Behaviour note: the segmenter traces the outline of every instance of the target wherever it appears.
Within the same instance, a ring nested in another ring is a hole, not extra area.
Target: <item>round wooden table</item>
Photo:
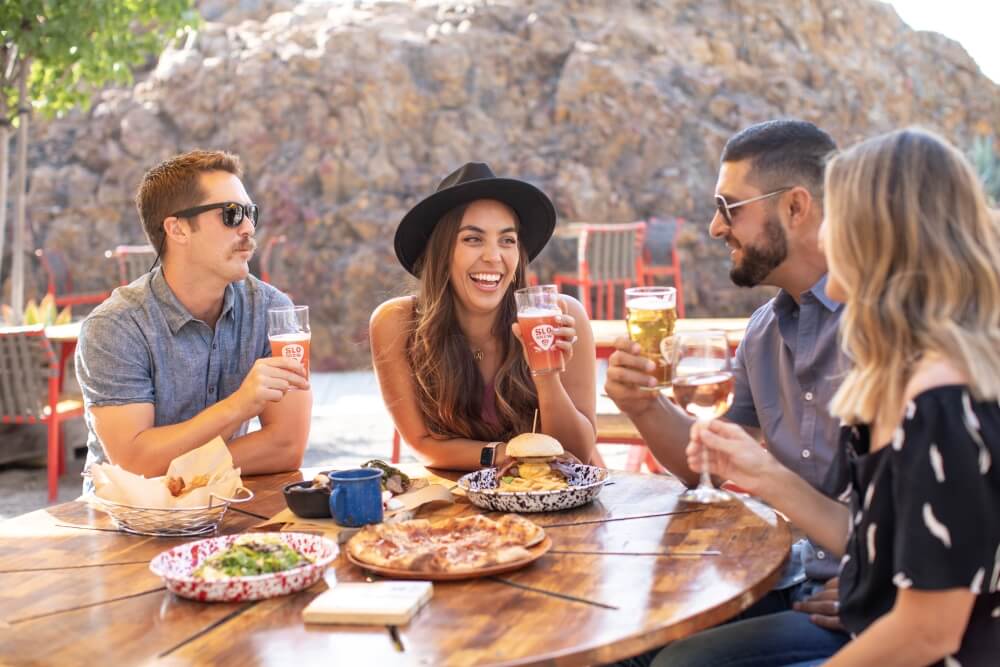
[[[127,664],[142,663],[287,665],[292,664],[447,665],[579,665],[611,662],[654,648],[726,620],[752,604],[775,584],[792,541],[786,523],[759,503],[702,507],[677,503],[681,485],[670,477],[614,471],[609,484],[593,503],[575,510],[527,516],[546,528],[553,550],[527,568],[500,576],[435,584],[432,600],[394,637],[386,626],[304,625],[301,609],[328,586],[322,582],[297,595],[250,603],[199,603],[174,597],[148,569],[148,561],[159,552],[187,540],[130,536],[109,530],[108,518],[76,501],[0,522],[0,662],[7,664]],[[281,485],[302,478],[296,473],[247,478],[258,497],[225,516],[222,533],[245,531],[284,509]],[[327,572],[326,581],[364,581],[364,573],[341,556]],[[463,515],[480,511],[461,497],[454,505],[430,509],[421,516]]]

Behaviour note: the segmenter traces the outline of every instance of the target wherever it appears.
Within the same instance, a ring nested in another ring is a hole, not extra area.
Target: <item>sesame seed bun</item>
[[[559,441],[552,437],[541,433],[525,433],[512,438],[506,445],[506,456],[513,458],[536,458],[553,457],[563,454],[564,450]]]

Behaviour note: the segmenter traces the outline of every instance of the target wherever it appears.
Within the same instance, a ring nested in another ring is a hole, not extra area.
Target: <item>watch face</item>
[[[484,467],[489,467],[494,464],[495,452],[496,451],[495,446],[486,445],[481,449],[480,464]]]

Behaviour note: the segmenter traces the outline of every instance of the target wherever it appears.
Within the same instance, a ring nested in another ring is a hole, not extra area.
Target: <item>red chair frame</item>
[[[45,249],[38,248],[33,252],[39,260],[47,277],[47,293],[52,295],[55,305],[59,307],[88,304],[98,304],[102,302],[110,295],[110,291],[79,293],[73,293],[73,282],[69,264],[63,252],[55,248]],[[54,261],[63,266],[62,277],[56,266],[52,266]],[[62,285],[60,290],[60,281]]]
[[[643,277],[643,264],[642,251],[647,223],[641,221],[632,223],[580,224],[578,228],[577,274],[557,274],[553,279],[560,293],[565,285],[577,286],[581,300],[589,317],[599,319],[613,319],[615,308],[615,292],[620,288],[640,285]],[[612,237],[618,235],[625,238],[632,237],[632,242],[622,245],[612,242],[610,246],[599,247],[602,238]],[[607,265],[595,266],[591,259],[595,258],[608,260]],[[596,288],[596,308],[591,307],[591,288]],[[618,254],[622,252],[628,253],[623,259]]]
[[[643,254],[642,277],[641,281],[644,286],[654,286],[654,277],[671,277],[677,292],[676,299],[676,305],[678,317],[685,318],[683,282],[680,257],[677,248],[677,239],[680,232],[680,228],[685,222],[683,218],[675,217],[673,221],[675,225],[673,237],[670,242],[671,264],[654,264],[651,260],[651,254],[648,246],[644,247]],[[650,231],[654,225],[666,223],[658,218],[650,218],[647,223],[647,244]]]

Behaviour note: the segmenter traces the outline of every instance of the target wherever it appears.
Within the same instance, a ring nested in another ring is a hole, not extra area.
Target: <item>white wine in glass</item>
[[[679,334],[674,337],[671,349],[664,347],[664,352],[671,352],[673,371],[673,399],[680,407],[703,423],[722,416],[728,411],[733,401],[734,381],[727,337],[723,332],[708,331]],[[703,446],[700,480],[698,486],[683,493],[681,499],[689,502],[706,503],[728,502],[734,497],[725,490],[714,488],[710,477],[708,449]]]

